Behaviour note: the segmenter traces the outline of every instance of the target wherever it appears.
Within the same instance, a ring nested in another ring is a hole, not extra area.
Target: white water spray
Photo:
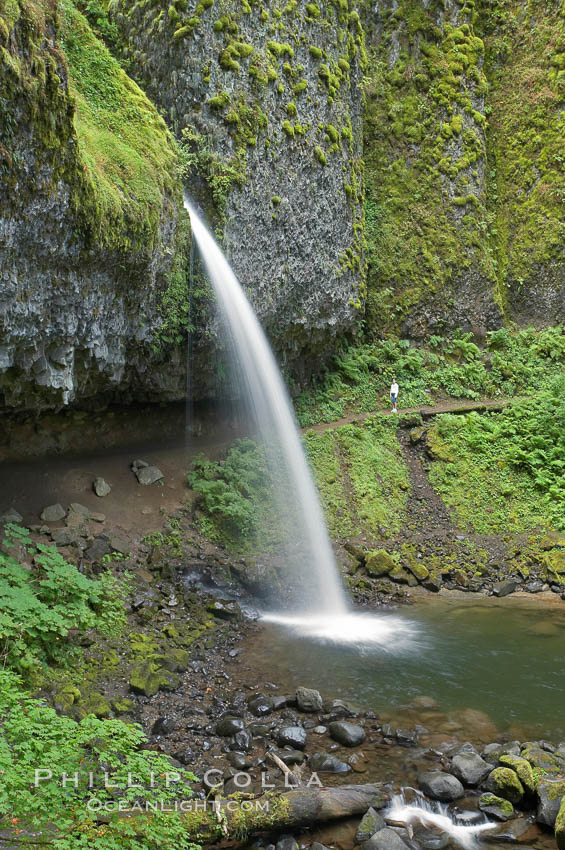
[[[185,197],[185,207],[190,215],[193,235],[197,242],[227,329],[233,343],[234,355],[238,357],[248,394],[248,399],[259,431],[266,445],[274,444],[281,480],[289,483],[276,488],[287,492],[293,504],[285,505],[285,515],[293,517],[286,556],[293,574],[302,576],[301,601],[305,612],[314,612],[326,618],[346,615],[347,605],[316,490],[301,443],[288,395],[268,341],[244,292],[228,262],[190,202]]]
[[[447,805],[437,802],[429,801],[422,796],[418,796],[414,803],[408,804],[403,793],[393,797],[390,809],[386,812],[386,822],[393,824],[405,824],[410,831],[415,826],[419,826],[436,829],[449,835],[451,839],[466,850],[473,850],[480,833],[495,829],[496,824],[486,821],[475,824],[461,824],[448,813]]]

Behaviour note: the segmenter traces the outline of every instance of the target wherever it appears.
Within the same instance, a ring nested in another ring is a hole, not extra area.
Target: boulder
[[[301,764],[306,760],[306,756],[303,751],[295,750],[290,750],[286,749],[278,752],[277,754],[280,759],[287,765],[292,765]]]
[[[296,701],[299,709],[304,712],[309,712],[313,713],[321,711],[323,706],[323,701],[320,693],[316,690],[304,687],[299,687],[296,691]]]
[[[350,765],[342,761],[335,756],[327,753],[317,753],[309,757],[309,761],[312,772],[324,772],[342,774],[350,772],[352,769]]]
[[[434,799],[445,802],[450,802],[464,796],[464,790],[463,786],[457,777],[445,772],[439,771],[429,771],[423,773],[418,776],[418,784],[425,794]]]
[[[174,690],[179,686],[180,682],[179,676],[172,672],[158,667],[153,661],[149,661],[134,668],[131,673],[129,684],[132,691],[149,697],[153,696],[160,690]]]
[[[138,481],[142,485],[147,486],[163,480],[164,476],[161,470],[156,466],[147,464],[145,461],[137,460],[132,463],[131,467]]]
[[[558,814],[562,805],[563,798],[565,798],[565,779],[555,777],[541,776],[537,785],[537,793],[539,801],[536,816],[536,821],[545,826],[553,828],[555,826]]]
[[[248,704],[249,711],[256,717],[261,717],[270,713],[273,709],[273,702],[271,698],[261,693],[262,694],[257,694],[249,699]]]
[[[562,800],[557,816],[555,824],[555,836],[558,848],[558,850],[565,850],[565,796]]]
[[[231,620],[236,619],[242,616],[242,613],[240,607],[236,601],[227,601],[213,600],[208,604],[207,609],[212,614],[220,619],[227,620]]]
[[[518,584],[516,581],[510,579],[498,583],[493,586],[493,594],[498,597],[503,597],[511,594],[517,590]]]
[[[460,752],[453,758],[451,768],[454,775],[466,786],[477,786],[488,776],[493,767],[479,755],[473,752]]]
[[[514,804],[520,803],[524,795],[524,789],[515,771],[507,767],[497,767],[489,775],[486,784],[487,790],[498,796],[508,800]]]
[[[386,551],[382,549],[370,550],[365,557],[365,565],[368,573],[375,577],[380,577],[386,575],[397,566],[396,562],[393,559]]]
[[[535,794],[536,788],[536,782],[532,767],[527,760],[518,756],[510,754],[501,754],[500,759],[500,764],[504,767],[508,767],[515,771],[524,789],[531,795]]]
[[[105,497],[110,494],[112,488],[110,484],[102,477],[98,476],[93,483],[93,489],[96,495],[101,498]]]
[[[385,827],[377,832],[367,841],[363,845],[363,850],[408,850],[408,846],[397,833],[392,829]]]
[[[242,718],[227,716],[220,719],[216,725],[216,734],[223,737],[230,737],[237,733],[237,732],[245,729],[245,724]]]
[[[105,536],[99,536],[94,539],[92,545],[85,550],[84,555],[85,559],[91,562],[103,560],[101,559],[112,552],[112,548],[107,537]]]
[[[480,810],[484,813],[501,821],[506,821],[514,816],[514,808],[511,802],[507,800],[490,793],[485,793],[480,797],[478,805]]]
[[[355,839],[356,844],[359,844],[369,839],[377,832],[386,827],[384,818],[371,807],[365,814],[360,822],[356,832]]]
[[[336,721],[329,724],[328,730],[332,738],[344,746],[350,747],[359,745],[364,741],[366,737],[364,729],[360,726],[344,721]]]
[[[59,502],[52,505],[45,507],[40,516],[41,519],[46,522],[57,522],[65,518],[66,514],[66,511]]]
[[[306,732],[301,726],[287,726],[279,729],[276,736],[277,741],[280,746],[289,746],[296,749],[304,749],[306,744],[307,736]]]

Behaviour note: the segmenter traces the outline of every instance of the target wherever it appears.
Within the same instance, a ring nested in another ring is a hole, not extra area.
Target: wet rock
[[[301,764],[305,761],[306,757],[305,753],[299,750],[290,750],[286,749],[278,752],[277,754],[280,759],[286,764],[290,766],[291,765]]]
[[[322,725],[319,725],[314,727],[312,731],[317,734],[322,735],[326,733],[327,731],[327,727]]]
[[[542,592],[544,588],[543,582],[534,580],[526,583],[525,588],[529,593],[536,594]]]
[[[404,746],[416,746],[418,738],[417,732],[414,730],[410,730],[396,729],[395,736],[397,741],[399,745]]]
[[[313,842],[310,847],[310,850],[329,850],[331,849],[319,842]]]
[[[255,737],[264,737],[268,736],[270,732],[274,727],[274,723],[272,722],[268,724],[260,724],[254,723],[250,724],[248,728],[250,733]]]
[[[313,713],[321,711],[323,706],[323,701],[320,693],[316,690],[304,687],[299,687],[296,691],[296,700],[298,707],[301,711]]]
[[[229,601],[227,602],[218,600],[214,600],[208,604],[207,609],[212,614],[220,619],[228,620],[232,619],[236,619],[242,616],[240,606],[234,601]]]
[[[248,709],[255,717],[262,717],[273,711],[273,702],[272,698],[263,694],[257,694],[248,701]]]
[[[508,820],[514,816],[514,808],[511,802],[496,795],[491,793],[485,793],[480,797],[478,805],[480,810],[484,813],[498,820],[503,821]]]
[[[317,753],[309,757],[309,761],[312,772],[325,772],[339,774],[351,772],[351,766],[332,755],[327,753]]]
[[[238,732],[245,729],[245,724],[242,718],[230,716],[225,716],[216,725],[216,734],[222,737],[230,737],[234,735]]]
[[[93,485],[93,489],[96,495],[101,498],[105,497],[110,494],[111,490],[111,486],[104,478],[100,476],[94,479]]]
[[[339,699],[336,699],[324,702],[324,710],[328,716],[327,718],[328,722],[342,718],[351,718],[356,716],[356,712],[353,706]]]
[[[466,786],[477,786],[488,776],[493,767],[479,755],[472,752],[461,752],[453,758],[451,768],[454,775]]]
[[[306,745],[307,735],[306,731],[300,726],[287,726],[279,729],[276,736],[277,741],[280,746],[289,746],[296,749],[304,749],[305,745]]]
[[[565,779],[542,776],[539,780],[537,786],[537,792],[539,800],[536,816],[536,821],[541,824],[548,827],[554,827],[565,793]]]
[[[418,776],[418,784],[425,794],[434,799],[445,802],[450,802],[464,796],[464,789],[461,783],[457,777],[447,773],[439,771],[429,771],[423,773]]]
[[[0,517],[0,524],[11,523],[22,523],[23,519],[22,515],[12,507],[1,516]]]
[[[273,710],[276,711],[283,709],[287,704],[287,697],[282,695],[275,695],[271,698],[273,706]]]
[[[527,760],[518,756],[510,754],[501,754],[500,759],[500,764],[504,767],[508,767],[515,771],[521,783],[526,791],[531,795],[535,794],[536,788],[536,782],[531,765]]]
[[[384,818],[371,807],[368,810],[360,822],[356,832],[355,839],[356,844],[359,844],[369,839],[377,832],[386,827]]]
[[[152,727],[150,734],[153,736],[167,736],[173,733],[178,727],[178,723],[175,718],[169,715],[164,715],[157,718]]]
[[[517,590],[518,584],[515,580],[507,580],[498,583],[493,586],[493,594],[498,597],[503,597],[511,594]]]
[[[448,833],[442,832],[436,837],[429,838],[422,841],[420,843],[422,850],[444,850],[450,843],[451,839]]]
[[[183,766],[191,765],[195,765],[195,754],[193,750],[188,746],[184,746],[173,753],[175,759],[177,759]]]
[[[484,838],[487,842],[496,844],[501,843],[524,844],[534,843],[539,829],[532,822],[532,820],[526,817],[516,817],[506,823],[502,823],[484,834]]]
[[[364,729],[360,726],[352,724],[346,721],[336,721],[329,724],[329,732],[332,738],[344,746],[350,747],[359,745],[364,741],[366,736]]]
[[[505,767],[497,767],[490,773],[486,782],[486,788],[495,795],[508,800],[514,804],[520,803],[524,795],[524,789],[516,773],[512,769]]]
[[[241,752],[247,752],[251,750],[252,744],[252,737],[248,731],[243,729],[235,733],[230,740],[229,745],[230,750],[233,750]]]
[[[385,827],[377,832],[367,841],[363,845],[363,850],[408,850],[408,846],[397,833],[392,829]]]
[[[299,850],[299,846],[293,836],[286,835],[280,837],[275,846],[275,850]]]
[[[557,844],[559,850],[565,850],[565,796],[561,803],[555,823],[555,837]]]
[[[66,515],[66,511],[59,502],[58,503],[45,507],[40,516],[41,519],[46,522],[56,522],[64,519]]]
[[[253,763],[251,759],[241,753],[235,752],[229,752],[226,757],[227,760],[231,766],[237,770],[247,770],[251,768]]]

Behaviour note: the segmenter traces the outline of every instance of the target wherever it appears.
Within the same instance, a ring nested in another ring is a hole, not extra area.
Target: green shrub
[[[27,530],[9,523],[5,528],[4,551],[0,552],[0,658],[4,666],[19,672],[30,672],[41,663],[64,663],[73,653],[73,648],[64,639],[71,628],[81,631],[96,629],[105,634],[116,634],[125,624],[124,597],[127,591],[127,582],[119,584],[109,571],[94,579],[87,578],[64,559],[55,547],[42,545],[32,546]],[[27,547],[28,554],[33,556],[33,564],[21,563],[14,553],[22,546]]]
[[[29,846],[39,846],[29,837],[30,831],[42,833],[39,844],[49,844],[57,850],[109,850],[114,847],[132,850],[156,850],[163,847],[196,847],[190,843],[190,831],[180,815],[170,810],[175,800],[191,798],[189,782],[196,778],[188,770],[172,768],[167,756],[141,748],[146,739],[140,727],[117,720],[100,720],[90,715],[79,723],[57,713],[24,690],[20,679],[13,673],[0,669],[0,829],[8,843],[18,846],[20,841]],[[52,770],[52,780],[35,782],[37,769]],[[134,807],[154,803],[155,810],[146,815]],[[117,812],[118,805],[133,812],[133,818]],[[66,785],[60,781],[63,773],[70,777]],[[93,788],[88,787],[90,770],[93,776]],[[104,773],[110,778],[107,784],[118,788],[105,787]],[[91,800],[102,809],[88,808]],[[100,809],[105,814],[102,820],[96,816]],[[128,787],[133,782],[143,788]],[[72,781],[77,774],[78,788]]]

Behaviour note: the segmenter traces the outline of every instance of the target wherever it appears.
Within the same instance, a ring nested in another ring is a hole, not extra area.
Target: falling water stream
[[[190,215],[193,233],[217,300],[230,344],[232,358],[240,376],[246,403],[267,453],[280,519],[285,525],[285,560],[289,574],[297,584],[292,613],[269,612],[264,618],[297,630],[304,636],[330,638],[339,643],[393,643],[407,637],[411,628],[400,620],[355,613],[349,607],[341,582],[317,493],[301,442],[288,394],[271,349],[252,307],[228,262],[190,201],[185,198],[185,207]]]

